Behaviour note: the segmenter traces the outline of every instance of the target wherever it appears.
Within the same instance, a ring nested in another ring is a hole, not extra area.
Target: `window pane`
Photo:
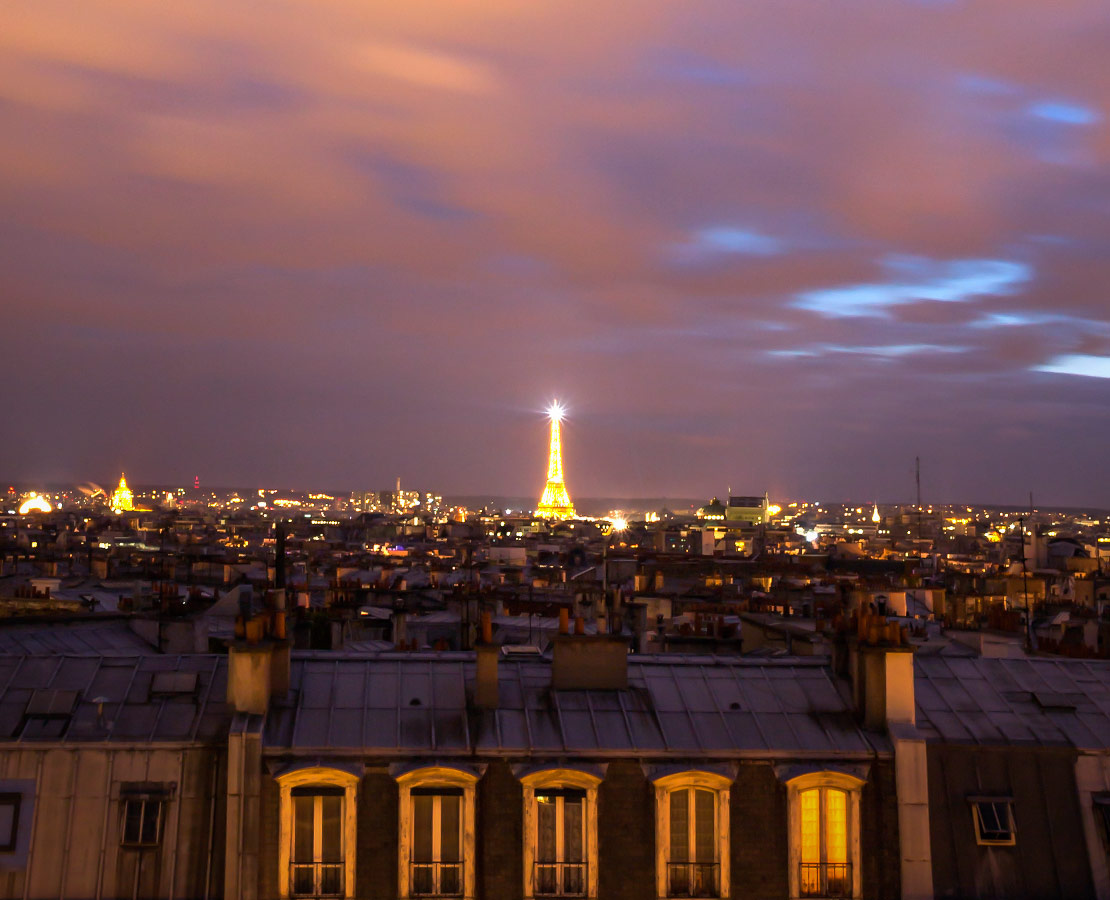
[[[414,795],[412,799],[413,807],[413,823],[414,833],[412,857],[414,861],[423,862],[429,862],[434,861],[432,823],[434,797],[430,795]]]
[[[16,823],[15,816],[16,804],[13,802],[2,802],[0,805],[0,847],[14,847],[15,841],[15,831]]]
[[[584,848],[583,832],[584,802],[581,798],[566,797],[564,801],[564,833],[563,862],[579,862],[583,860]]]
[[[670,792],[670,861],[675,862],[690,862],[689,845],[689,790],[683,789]]]
[[[1103,836],[1105,841],[1110,842],[1110,802],[1098,798],[1095,802],[1095,811],[1103,827]]]
[[[322,862],[342,862],[342,810],[343,798],[338,796],[324,796],[320,798],[322,809],[322,823],[320,857]]]
[[[842,791],[829,788],[826,792],[826,862],[842,864],[848,862],[847,838],[847,795]]]
[[[1012,840],[1008,801],[980,801],[975,803],[975,810],[978,820],[980,839],[984,841],[1000,842]]]
[[[800,797],[801,825],[801,842],[802,864],[821,863],[820,852],[820,792],[818,788],[801,792]]]
[[[142,801],[131,800],[125,802],[124,842],[131,844],[139,843],[141,838],[142,814]]]
[[[161,802],[150,800],[140,803],[143,809],[140,841],[144,844],[156,844],[158,840],[158,832],[161,809]]]
[[[537,795],[537,862],[554,862],[558,860],[556,841],[556,820],[558,799],[553,796]]]
[[[440,861],[447,862],[457,862],[461,860],[460,849],[460,816],[461,798],[457,796],[443,796],[436,798],[441,804],[441,844]]]
[[[694,862],[712,863],[716,857],[715,816],[715,793],[707,790],[696,790],[694,794],[695,798],[695,853]]]
[[[293,862],[314,862],[314,812],[315,798],[311,796],[293,796],[294,826]]]

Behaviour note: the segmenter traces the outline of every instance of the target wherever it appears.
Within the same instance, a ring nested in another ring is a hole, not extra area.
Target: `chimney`
[[[237,641],[229,647],[228,666],[227,701],[236,712],[264,715],[267,711],[271,694],[271,681],[272,647],[267,643],[253,643],[246,641]]]
[[[249,595],[240,594],[240,615],[236,621],[236,640],[229,646],[228,663],[227,701],[236,712],[264,715],[268,708],[271,697],[284,696],[290,689],[291,650],[289,641],[285,639],[284,591],[270,591],[265,598],[265,610],[254,616],[244,617],[244,611],[250,611]]]
[[[555,637],[552,667],[552,688],[559,690],[623,690],[628,688],[628,642],[620,635],[598,635],[592,636],[563,634]]]
[[[482,612],[481,617],[481,640],[476,646],[476,660],[477,664],[474,691],[474,702],[477,707],[484,709],[497,709],[499,700],[498,667],[500,647],[492,642],[492,628],[490,612]]]
[[[854,649],[849,667],[853,680],[857,707],[862,714],[864,726],[869,729],[885,730],[889,724],[900,723],[914,725],[916,721],[913,655],[912,647],[899,643],[878,644],[860,642]]]

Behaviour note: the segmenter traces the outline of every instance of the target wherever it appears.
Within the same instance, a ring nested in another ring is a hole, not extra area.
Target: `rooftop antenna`
[[[916,502],[919,513],[922,507],[921,492],[920,459],[918,455],[915,459],[916,497]]]

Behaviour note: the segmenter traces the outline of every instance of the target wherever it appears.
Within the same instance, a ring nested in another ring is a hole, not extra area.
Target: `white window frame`
[[[601,779],[589,773],[574,769],[556,768],[532,773],[521,777],[523,792],[523,834],[524,894],[525,900],[535,900],[535,868],[538,837],[538,820],[535,795],[545,790],[574,789],[585,791],[584,857],[586,865],[586,897],[595,899],[598,895],[598,837],[597,794]]]
[[[847,810],[848,854],[851,867],[852,898],[862,897],[862,876],[860,830],[860,799],[865,780],[846,773],[830,771],[820,771],[800,775],[786,782],[788,793],[789,874],[789,897],[801,898],[801,883],[800,866],[802,861],[801,818],[800,794],[805,791],[824,788],[840,790],[847,794]]]
[[[1013,814],[1013,798],[1006,796],[977,796],[968,798],[971,809],[974,831],[977,845],[990,847],[999,846],[1014,846],[1016,842],[1016,829]],[[1006,813],[1009,837],[1001,840],[985,839],[982,835],[980,824],[979,804],[986,803],[1003,806]]]
[[[463,863],[463,900],[474,900],[476,893],[476,871],[475,804],[477,776],[464,770],[442,766],[428,766],[404,773],[396,778],[399,788],[398,838],[399,896],[402,900],[410,900],[412,887],[410,878],[413,835],[412,792],[414,788],[461,788],[463,793],[460,814],[462,826],[461,859]]]
[[[357,831],[357,791],[360,780],[358,776],[342,770],[320,766],[313,766],[299,769],[277,776],[280,796],[279,871],[279,895],[284,900],[291,897],[290,871],[293,834],[293,813],[292,790],[299,787],[313,787],[340,788],[344,790],[343,813],[344,897],[355,898]]]
[[[719,889],[716,896],[723,899],[730,897],[730,791],[732,780],[720,774],[699,770],[689,770],[660,777],[654,780],[656,831],[656,871],[657,897],[666,899],[669,895],[668,880],[668,867],[670,848],[670,795],[673,791],[685,789],[699,789],[713,791],[716,795],[716,862],[718,867]]]

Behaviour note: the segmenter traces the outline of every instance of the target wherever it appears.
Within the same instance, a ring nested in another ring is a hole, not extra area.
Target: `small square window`
[[[972,799],[973,818],[975,825],[977,843],[981,845],[1013,845],[1015,841],[1015,832],[1012,814],[1012,801],[1008,799]]]
[[[19,817],[22,799],[22,795],[18,793],[0,793],[0,852],[13,852],[16,847],[18,837]]]
[[[165,801],[161,799],[141,798],[129,798],[123,800],[123,821],[121,845],[132,847],[152,847],[160,844],[162,821]]]

